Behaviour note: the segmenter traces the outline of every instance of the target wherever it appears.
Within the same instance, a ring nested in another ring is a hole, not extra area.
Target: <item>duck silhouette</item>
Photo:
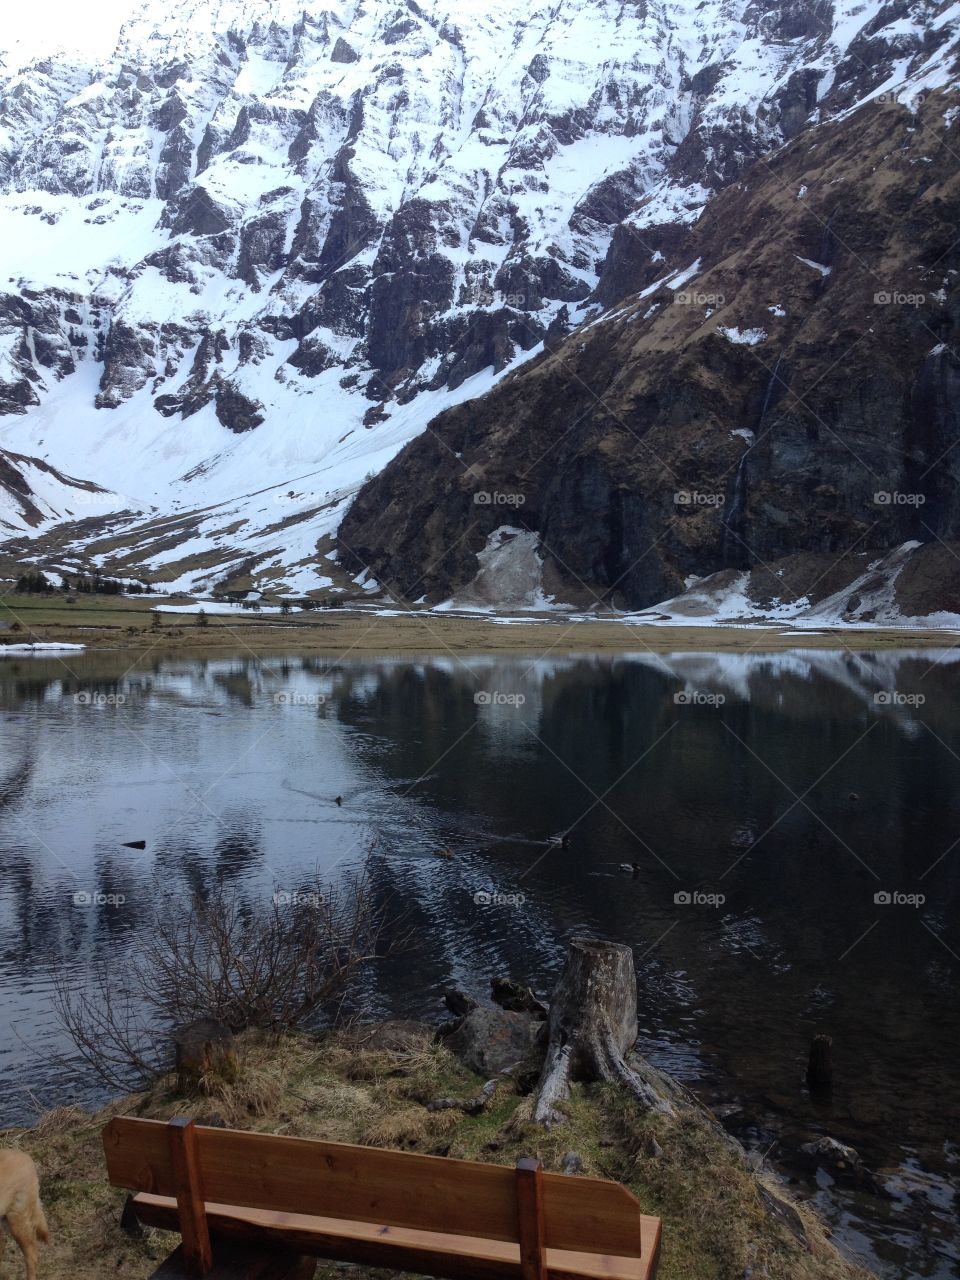
[[[640,867],[638,863],[635,862],[631,863],[621,863],[619,869],[623,872],[635,876],[639,873]]]

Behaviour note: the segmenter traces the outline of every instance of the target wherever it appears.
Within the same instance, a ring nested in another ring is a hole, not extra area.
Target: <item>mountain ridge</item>
[[[87,507],[58,498],[33,523],[0,495],[0,518],[12,537],[50,538],[50,551],[206,591],[238,579],[299,591],[350,590],[360,566],[344,575],[334,538],[352,497],[443,411],[487,392],[506,375],[662,275],[662,262],[676,262],[711,202],[753,163],[885,90],[904,104],[945,78],[960,5],[630,4],[603,0],[549,6],[412,3],[269,4],[264,0],[225,0],[171,12],[151,1],[123,27],[114,55],[91,69],[47,59],[0,75],[0,223],[10,246],[0,280],[0,445],[97,485],[102,496],[100,551]],[[182,527],[180,541],[153,537],[157,521]]]

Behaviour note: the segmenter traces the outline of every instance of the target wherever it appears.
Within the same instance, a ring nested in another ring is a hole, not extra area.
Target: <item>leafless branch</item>
[[[353,976],[364,966],[406,945],[393,931],[387,940],[384,917],[375,908],[367,869],[326,886],[318,872],[295,892],[275,893],[264,902],[249,904],[236,890],[219,885],[207,896],[196,896],[188,910],[173,905],[160,912],[136,962],[117,975],[102,964],[85,987],[78,989],[68,968],[62,968],[55,982],[55,1010],[82,1058],[113,1089],[137,1088],[167,1068],[171,1029],[202,1017],[215,1018],[236,1032],[252,1027],[279,1034],[301,1027],[312,1015],[337,1008]]]

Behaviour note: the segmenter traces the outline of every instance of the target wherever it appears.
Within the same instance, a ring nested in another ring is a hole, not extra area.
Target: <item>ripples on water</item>
[[[254,899],[369,860],[377,898],[400,906],[418,946],[367,977],[361,998],[377,1012],[438,1018],[442,990],[453,983],[484,994],[491,975],[507,972],[548,991],[562,964],[566,939],[581,931],[630,942],[639,965],[641,1050],[700,1090],[748,1143],[784,1151],[822,1131],[856,1145],[871,1166],[892,1171],[889,1203],[824,1184],[810,1189],[847,1243],[890,1277],[957,1275],[956,1148],[960,1019],[957,1009],[960,738],[953,653],[850,654],[814,651],[769,655],[699,653],[539,661],[521,658],[376,661],[164,659],[129,670],[119,657],[4,661],[0,669],[0,1017],[2,1024],[0,1122],[26,1121],[38,1103],[99,1100],[94,1081],[56,1057],[66,1052],[50,1010],[51,973],[67,957],[79,982],[101,960],[123,964],[164,900],[182,901],[219,878]],[[819,1029],[834,1034],[837,1084],[831,1107],[814,1106],[801,1085],[807,1045]],[[874,902],[878,891],[925,895],[920,907]],[[122,906],[74,903],[77,895],[123,897]]]

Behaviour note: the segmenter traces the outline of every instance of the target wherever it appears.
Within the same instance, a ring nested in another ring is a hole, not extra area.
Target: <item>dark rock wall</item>
[[[481,400],[447,412],[360,492],[340,531],[345,555],[397,591],[443,598],[471,579],[488,534],[502,522],[538,530],[545,557],[570,600],[644,606],[681,591],[686,575],[762,565],[798,551],[843,556],[853,551],[960,537],[960,288],[960,246],[949,237],[960,221],[960,172],[944,124],[945,98],[933,94],[915,116],[897,104],[866,106],[848,120],[822,127],[813,153],[798,140],[716,198],[707,213],[658,263],[662,279],[700,259],[702,268],[687,283],[629,300],[606,321],[585,326]],[[516,506],[476,506],[476,490],[522,495]],[[764,333],[756,343],[731,340],[752,330]]]

